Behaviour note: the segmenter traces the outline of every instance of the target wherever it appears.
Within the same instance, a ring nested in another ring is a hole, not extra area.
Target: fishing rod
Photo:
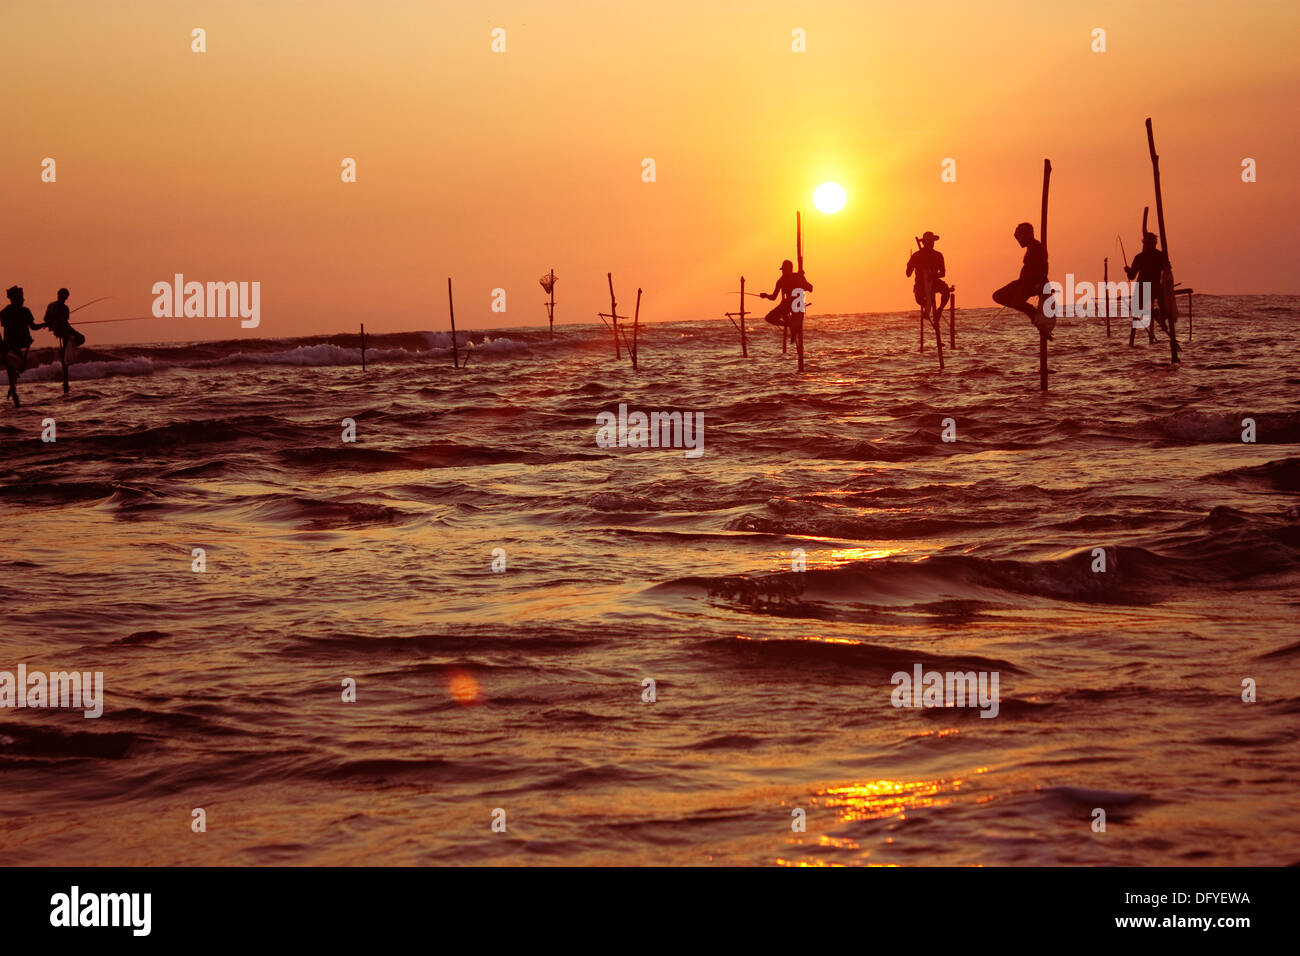
[[[77,323],[82,326],[92,324],[103,324],[134,321],[145,321],[158,320],[157,316],[150,316],[146,317],[134,317],[103,320],[94,320]]]
[[[114,298],[114,296],[105,296],[90,301],[82,305],[75,309],[72,309],[69,314],[74,314],[78,311],[96,303]]]
[[[1129,265],[1122,240],[1122,235],[1117,234],[1117,241],[1120,247],[1125,266],[1126,274],[1128,270]]]

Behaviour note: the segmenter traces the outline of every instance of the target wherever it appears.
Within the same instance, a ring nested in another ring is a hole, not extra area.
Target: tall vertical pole
[[[554,286],[555,278],[553,268],[550,271],[550,288],[549,295],[548,314],[550,330],[550,337],[553,338],[554,315],[555,300],[554,293]]]
[[[454,304],[452,294],[452,282],[451,277],[448,277],[448,287],[449,309],[454,367],[459,367],[456,331],[454,321]]]
[[[360,327],[361,351],[361,361],[363,373],[366,371],[366,338],[364,326],[363,322]]]
[[[616,302],[612,282],[612,273],[607,273],[607,277],[609,285],[609,290],[611,298],[611,311],[610,315],[616,353],[616,360],[620,359],[621,355],[618,336]]]
[[[638,368],[638,348],[637,343],[638,337],[639,315],[639,309],[642,293],[642,289],[638,288],[637,293],[637,298],[634,313],[634,323],[633,336],[631,348],[631,357],[634,370]]]
[[[794,259],[796,259],[796,270],[803,278],[803,213],[797,210],[794,214]],[[794,349],[800,357],[800,371],[803,372],[803,312],[799,312],[797,322],[789,336],[798,336],[798,340],[794,345]],[[790,319],[794,319],[793,309],[790,313]],[[805,290],[805,298],[807,298],[807,290]]]
[[[1051,168],[1050,160],[1044,159],[1044,165],[1040,228],[1040,241],[1043,245],[1044,257],[1047,258],[1048,199]],[[1048,391],[1047,336],[1047,331],[1040,330],[1039,356],[1040,374],[1040,391]],[[1044,297],[1039,296],[1040,309]]]
[[[955,286],[950,286],[950,301],[949,324],[950,339],[949,344],[950,350],[955,350],[955,293],[956,291]]]
[[[1104,293],[1101,299],[1104,304],[1106,323],[1106,334],[1108,338],[1111,337],[1110,306],[1110,301],[1108,275],[1108,257],[1104,257],[1103,284]]]
[[[919,351],[924,354],[925,346],[925,332],[926,310],[923,303],[920,308],[919,331]],[[931,296],[930,288],[927,277],[923,282],[923,298]],[[918,250],[923,248],[919,237],[914,237]],[[917,276],[919,281],[922,278],[919,270]]]
[[[742,349],[742,357],[747,357],[747,346],[745,322],[745,278],[741,275],[740,282],[740,307],[739,312]]]
[[[1160,245],[1166,260],[1167,278],[1161,278],[1161,306],[1167,333],[1170,341],[1171,363],[1179,363],[1179,347],[1176,337],[1175,323],[1176,319],[1176,297],[1173,291],[1172,267],[1168,252],[1159,167],[1159,158],[1155,148],[1151,118],[1147,118],[1145,123],[1153,172]],[[1167,280],[1167,295],[1162,294]]]

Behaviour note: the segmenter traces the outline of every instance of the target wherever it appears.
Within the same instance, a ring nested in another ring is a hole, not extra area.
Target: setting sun
[[[838,183],[828,182],[819,186],[815,191],[813,197],[814,204],[818,210],[824,213],[831,214],[838,212],[845,206],[847,199],[846,191]]]

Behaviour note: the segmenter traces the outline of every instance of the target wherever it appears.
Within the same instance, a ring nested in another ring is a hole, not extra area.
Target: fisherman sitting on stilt
[[[44,325],[61,341],[61,346],[65,344],[65,340],[70,340],[74,346],[79,347],[86,342],[85,336],[70,325],[70,312],[66,303],[70,294],[68,289],[62,287],[57,293],[57,300],[48,304],[44,318]]]
[[[993,292],[993,301],[1004,307],[1013,308],[1025,314],[1038,330],[1051,339],[1056,318],[1046,316],[1041,308],[1029,304],[1030,298],[1047,296],[1045,289],[1048,278],[1048,265],[1046,252],[1041,242],[1034,238],[1033,226],[1027,222],[1021,222],[1015,229],[1014,238],[1026,250],[1019,278]]]
[[[15,407],[20,405],[17,387],[18,375],[26,368],[27,352],[33,341],[30,331],[44,327],[36,322],[30,310],[25,308],[23,290],[15,285],[6,291],[10,304],[0,311],[0,325],[3,329],[3,343],[0,347],[0,359],[4,361],[9,383],[8,397],[12,399]]]
[[[793,307],[795,290],[801,290],[805,293],[810,292],[814,289],[802,272],[795,272],[793,263],[787,259],[781,263],[781,275],[776,282],[772,293],[760,293],[759,297],[770,300],[779,299],[778,304],[766,315],[765,320],[774,326],[792,328],[802,321],[802,312],[796,317]]]
[[[946,274],[944,256],[933,247],[939,236],[927,230],[920,238],[921,247],[909,257],[905,274],[910,277],[915,273],[914,286],[914,296],[925,317],[935,321],[941,316],[951,297],[950,287],[943,281]],[[934,294],[941,294],[941,300],[936,310],[934,303]]]
[[[1143,235],[1142,251],[1135,256],[1131,265],[1126,267],[1126,275],[1131,280],[1136,279],[1138,286],[1136,294],[1138,303],[1144,303],[1149,310],[1146,325],[1151,342],[1156,342],[1152,322],[1157,324],[1165,333],[1169,334],[1164,314],[1161,291],[1164,274],[1169,267],[1168,257],[1157,247],[1158,239],[1155,234],[1148,232]],[[1130,334],[1130,346],[1137,326],[1136,322]],[[1135,316],[1139,315],[1139,309],[1133,308],[1130,312]]]
[[[44,318],[44,325],[55,335],[59,342],[59,358],[63,369],[64,395],[68,394],[67,369],[75,349],[85,343],[85,336],[70,325],[70,311],[66,303],[70,294],[68,289],[62,287],[58,292],[56,301],[48,304]]]

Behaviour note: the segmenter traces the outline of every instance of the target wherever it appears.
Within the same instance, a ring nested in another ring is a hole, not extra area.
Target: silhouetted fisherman
[[[31,330],[42,328],[35,320],[30,310],[25,308],[23,290],[15,285],[6,291],[10,304],[0,311],[0,326],[3,330],[3,344],[0,353],[5,364],[9,385],[8,396],[17,408],[20,404],[16,386],[18,377],[26,366],[27,352],[32,343]]]
[[[995,291],[992,297],[997,304],[1020,311],[1042,332],[1052,339],[1051,329],[1055,326],[1054,317],[1046,317],[1040,307],[1028,304],[1031,298],[1048,294],[1044,291],[1048,278],[1048,263],[1046,251],[1041,242],[1034,238],[1033,226],[1027,222],[1019,223],[1013,233],[1015,240],[1025,249],[1021,272],[1017,279]]]
[[[914,296],[925,317],[937,320],[941,316],[951,297],[950,288],[943,280],[947,273],[943,255],[933,247],[939,236],[927,230],[920,239],[921,247],[909,257],[905,274],[910,277],[915,273]],[[934,307],[934,294],[940,294],[942,298],[936,311]]]
[[[44,318],[44,324],[62,343],[70,339],[75,347],[79,347],[85,343],[85,336],[70,325],[70,311],[66,303],[70,294],[68,289],[62,287],[57,294],[57,300],[48,304]]]
[[[780,299],[777,305],[765,316],[765,321],[778,327],[787,327],[794,331],[801,325],[803,317],[802,311],[796,312],[793,307],[795,290],[801,289],[804,293],[811,292],[813,288],[802,272],[795,272],[793,263],[787,259],[781,263],[781,275],[776,282],[772,293],[760,293],[759,297],[770,300]]]
[[[1137,301],[1146,303],[1149,313],[1146,326],[1151,344],[1155,342],[1154,324],[1158,322],[1161,328],[1168,334],[1160,296],[1164,273],[1170,267],[1166,254],[1157,248],[1158,239],[1155,234],[1148,232],[1143,235],[1142,250],[1125,269],[1127,277],[1138,282]],[[1130,329],[1129,345],[1133,346],[1136,327]],[[1130,307],[1130,314],[1136,314],[1135,310]]]
[[[73,349],[84,344],[85,337],[70,325],[70,312],[66,304],[70,293],[65,287],[58,290],[57,301],[48,304],[44,318],[44,325],[59,339],[59,358],[63,373],[63,389],[65,396],[69,391],[67,368]]]

